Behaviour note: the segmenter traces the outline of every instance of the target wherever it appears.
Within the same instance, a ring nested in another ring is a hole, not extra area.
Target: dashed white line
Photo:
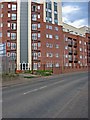
[[[48,86],[44,86],[37,89],[34,89],[30,91],[25,92],[24,95],[28,94],[29,93],[35,92],[42,89],[46,88]]]

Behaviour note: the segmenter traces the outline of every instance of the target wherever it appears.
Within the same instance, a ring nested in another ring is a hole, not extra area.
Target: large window
[[[32,24],[32,30],[37,30],[37,24]]]
[[[12,14],[12,20],[16,20],[16,14]]]
[[[16,5],[12,5],[12,10],[16,10]]]
[[[32,40],[37,40],[37,33],[32,33]]]
[[[37,11],[37,6],[33,5],[32,7],[32,11],[35,12]]]
[[[54,11],[58,12],[57,11],[57,4],[58,3],[54,2]]]
[[[16,60],[16,53],[13,53],[12,51],[11,56],[11,60]]]
[[[32,20],[35,21],[37,20],[37,15],[35,14],[32,15]]]
[[[11,33],[11,40],[15,40],[16,38],[16,33]]]
[[[11,50],[16,50],[16,43],[11,43]]]
[[[2,37],[2,32],[0,32],[0,37]]]
[[[11,28],[12,30],[16,30],[16,23],[11,23]]]

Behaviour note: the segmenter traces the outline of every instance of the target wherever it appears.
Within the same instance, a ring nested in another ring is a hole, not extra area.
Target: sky
[[[64,22],[78,28],[84,26],[88,26],[88,2],[62,2],[62,18],[63,22]]]

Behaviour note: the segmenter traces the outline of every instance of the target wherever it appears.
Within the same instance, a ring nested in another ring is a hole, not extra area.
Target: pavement
[[[28,81],[24,83],[8,86],[2,88],[2,112],[3,118],[88,118],[88,73],[86,72],[79,72],[81,73],[76,73],[68,74],[58,75],[42,78],[35,78],[38,79],[34,81],[32,77],[31,81]]]

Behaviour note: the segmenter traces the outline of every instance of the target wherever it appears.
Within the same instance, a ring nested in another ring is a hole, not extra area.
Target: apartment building
[[[88,41],[86,37],[86,33],[84,32],[87,32],[80,29],[74,27],[66,24],[64,23],[63,27],[64,41],[64,48],[65,46],[64,51],[64,66],[78,67],[79,66],[87,66],[87,47]]]
[[[17,30],[17,42],[21,45],[17,45],[17,66],[18,70],[23,69],[31,69],[33,68],[35,70],[39,69],[43,69],[45,66],[47,69],[52,67],[53,65],[53,64],[57,67],[62,66],[63,64],[63,50],[60,50],[60,48],[63,48],[63,44],[62,39],[63,39],[62,28],[62,19],[61,21],[62,16],[61,8],[61,4],[59,1],[58,3],[53,1],[48,2],[44,2],[44,0],[42,3],[38,3],[32,2],[33,3],[28,2],[18,3],[18,20],[17,26],[19,26]],[[24,5],[24,9],[23,7]],[[19,23],[21,24],[18,24]],[[26,49],[23,49],[24,48]]]
[[[1,46],[4,45],[3,51],[1,47],[2,52],[1,53],[3,57],[2,56],[3,62],[3,66],[5,63],[5,61],[8,61],[7,65],[8,64],[10,68],[10,64],[8,63],[16,62],[16,54],[17,56],[16,52],[17,36],[17,3],[15,2],[1,2],[0,5],[0,42]],[[12,69],[12,66],[11,67]]]
[[[11,59],[9,60],[11,61],[15,61],[17,71],[22,70],[36,70],[41,69],[43,70],[50,69],[54,68],[55,73],[57,71],[62,72],[63,69],[70,67],[74,69],[80,67],[80,68],[87,67],[88,61],[88,56],[89,50],[88,45],[89,37],[88,28],[84,27],[79,29],[62,22],[62,12],[61,1],[57,2],[56,2],[52,0],[47,2],[48,1],[43,0],[42,2],[36,2],[30,1],[22,2],[18,1],[17,3],[15,2],[4,2],[0,3],[1,7],[0,12],[1,17],[0,20],[0,26],[1,24],[0,31],[0,43],[4,44],[5,42],[6,48],[6,56]]]

